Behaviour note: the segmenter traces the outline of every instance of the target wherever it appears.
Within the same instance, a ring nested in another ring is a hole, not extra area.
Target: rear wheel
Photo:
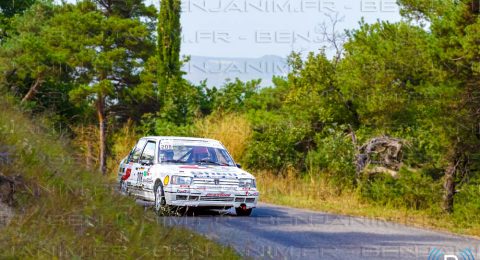
[[[120,183],[120,192],[121,194],[126,196],[130,194],[128,194],[128,189],[127,182],[125,180],[121,180]]]
[[[253,208],[250,208],[248,209],[244,206],[242,206],[238,208],[235,208],[236,214],[238,216],[250,216],[253,210]]]

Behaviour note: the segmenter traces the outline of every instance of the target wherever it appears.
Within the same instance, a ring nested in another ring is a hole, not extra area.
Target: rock
[[[10,223],[14,216],[14,212],[13,208],[2,202],[0,202],[0,228],[1,228],[8,225]]]

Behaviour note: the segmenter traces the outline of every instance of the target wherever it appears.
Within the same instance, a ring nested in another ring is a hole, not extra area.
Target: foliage
[[[232,82],[227,81],[219,90],[214,89],[215,93],[211,101],[214,109],[216,111],[226,112],[243,111],[245,110],[247,102],[254,99],[254,97],[257,92],[260,80],[255,80],[249,81],[244,83],[238,79],[234,79],[236,80]]]
[[[250,169],[273,173],[289,182],[299,177],[304,181],[321,179],[324,192],[354,194],[362,203],[438,214],[440,201],[463,224],[469,220],[458,214],[476,213],[458,204],[475,205],[476,201],[465,194],[476,194],[475,186],[480,170],[479,152],[480,147],[478,83],[480,79],[480,53],[478,48],[480,25],[478,3],[470,0],[452,1],[399,0],[403,21],[395,23],[377,21],[371,24],[361,21],[357,29],[347,32],[342,54],[331,60],[324,50],[304,55],[293,53],[288,57],[291,70],[285,77],[273,77],[273,86],[260,88],[258,79],[246,82],[235,79],[218,88],[208,86],[206,81],[196,85],[184,80],[181,66],[185,60],[180,57],[181,38],[180,0],[162,1],[159,13],[151,6],[145,6],[141,0],[114,1],[84,0],[74,4],[56,4],[49,1],[21,1],[22,5],[12,11],[0,3],[3,21],[8,21],[8,31],[0,42],[0,90],[9,92],[26,101],[23,105],[35,113],[51,111],[57,124],[67,125],[83,160],[93,165],[100,164],[102,156],[110,151],[109,171],[113,172],[119,160],[124,157],[138,135],[169,135],[210,137],[221,140],[231,151],[234,157]],[[406,140],[402,168],[396,178],[381,174],[373,176],[358,176],[354,166],[359,147],[372,138],[385,135]],[[457,188],[468,192],[454,195]],[[102,141],[96,143],[94,134],[99,135]],[[98,124],[97,130],[91,124]]]
[[[180,23],[181,9],[181,1],[177,0],[166,0],[160,2],[160,9],[158,26],[157,30],[158,36],[158,59],[157,82],[159,90],[160,101],[162,105],[160,109],[160,116],[178,124],[187,123],[190,116],[191,107],[188,106],[189,95],[191,91],[189,91],[189,84],[182,79],[183,72],[181,70],[182,63],[180,59],[181,35],[181,27]]]
[[[2,1],[0,4],[0,42],[10,34],[16,28],[11,26],[11,18],[18,14],[21,14],[37,1],[34,0],[19,0],[15,1]]]
[[[440,184],[427,175],[420,171],[412,172],[404,168],[400,172],[397,178],[388,175],[372,176],[368,177],[362,184],[360,188],[360,193],[361,197],[368,200],[374,204],[398,208],[410,208],[416,210],[435,209],[439,209],[439,203],[435,203],[441,199],[442,188]]]
[[[353,187],[355,179],[355,148],[349,136],[345,136],[344,132],[337,130],[342,128],[341,127],[337,128],[327,128],[322,133],[318,133],[315,138],[316,148],[308,152],[306,162],[307,170],[310,175],[325,174],[328,176],[328,180],[334,185],[341,187]]]
[[[0,102],[3,110],[0,116],[0,144],[4,147],[16,147],[9,150],[9,165],[2,164],[2,173],[10,175],[21,175],[22,185],[18,186],[15,194],[16,216],[8,227],[2,227],[0,234],[0,258],[35,258],[42,259],[55,257],[78,258],[110,258],[114,257],[129,258],[149,257],[180,258],[201,258],[232,259],[237,258],[233,250],[224,248],[186,230],[169,227],[156,221],[153,211],[146,211],[129,198],[121,196],[116,192],[118,186],[103,176],[93,173],[77,163],[69,154],[72,148],[67,145],[67,140],[50,131],[43,122],[49,120],[38,116],[34,123],[3,96]]]
[[[289,167],[302,167],[302,163],[303,157],[301,152],[303,141],[307,136],[309,128],[301,122],[297,122],[289,119],[287,114],[282,115],[278,114],[261,111],[256,111],[249,117],[255,117],[254,120],[252,140],[249,144],[248,148],[246,152],[244,161],[247,166],[251,168],[270,169],[275,169],[281,172],[285,170]]]

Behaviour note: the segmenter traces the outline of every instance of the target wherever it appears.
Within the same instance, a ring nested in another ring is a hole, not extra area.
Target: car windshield
[[[233,161],[229,154],[224,148],[220,146],[216,147],[205,145],[200,145],[178,144],[172,143],[162,142],[159,146],[159,163],[174,164],[204,164],[226,166],[235,166]]]

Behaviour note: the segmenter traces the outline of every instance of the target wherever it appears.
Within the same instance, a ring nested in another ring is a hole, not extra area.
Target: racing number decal
[[[173,149],[173,145],[171,144],[166,143],[164,144],[160,144],[160,150],[171,150]]]

